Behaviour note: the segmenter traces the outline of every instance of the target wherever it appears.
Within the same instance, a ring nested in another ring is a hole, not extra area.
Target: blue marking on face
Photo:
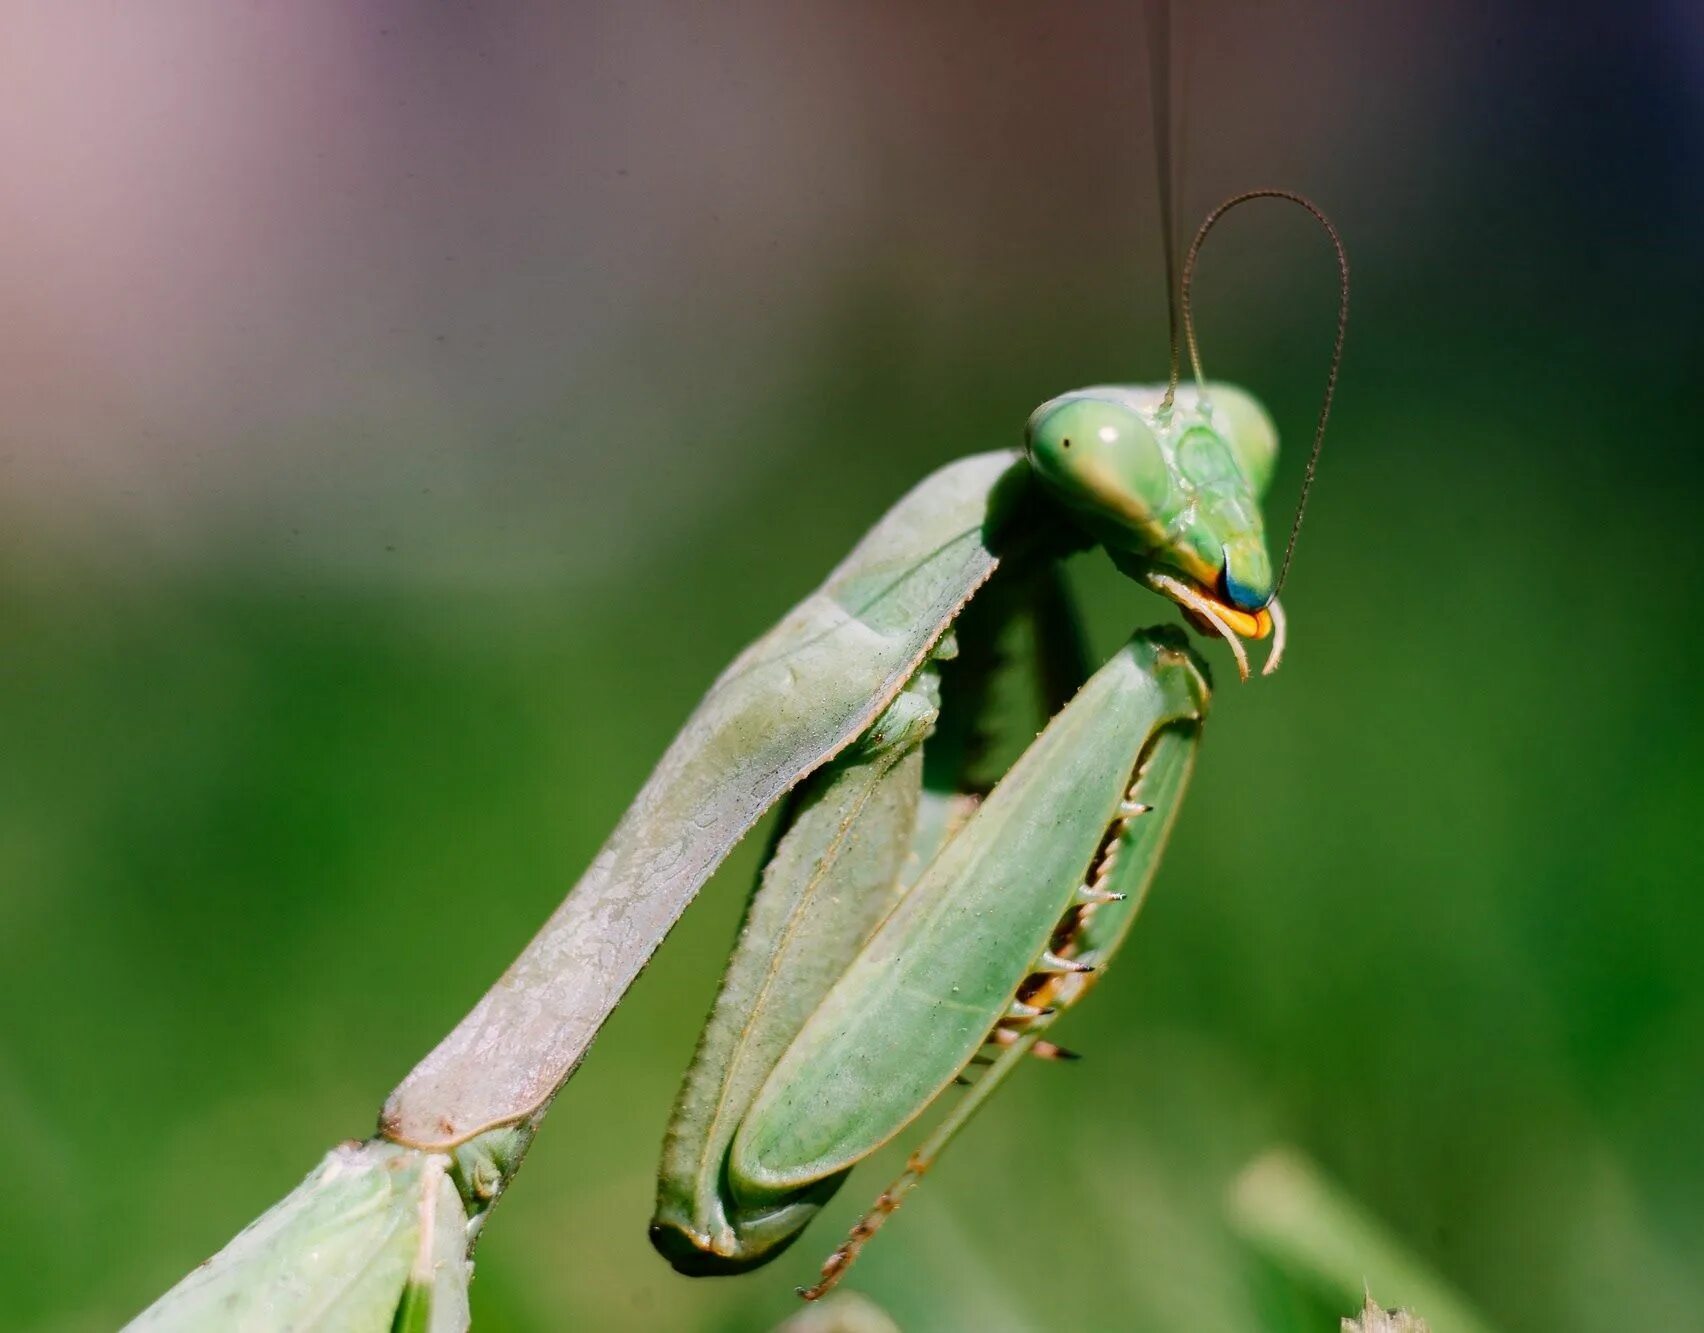
[[[1222,596],[1229,605],[1252,613],[1260,611],[1271,602],[1272,589],[1248,586],[1238,582],[1232,570],[1232,563],[1227,559],[1220,578]]]

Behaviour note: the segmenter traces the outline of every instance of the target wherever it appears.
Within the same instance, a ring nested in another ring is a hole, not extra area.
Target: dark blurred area
[[[367,1133],[384,1094],[472,1003],[575,879],[714,673],[818,579],[901,491],[947,458],[1016,443],[1031,406],[1077,385],[1163,378],[1166,333],[1141,9],[1122,5],[163,3],[134,7],[14,6],[0,50],[0,300],[0,1114],[15,1165],[0,1263],[7,1326],[66,1333],[114,1327],[294,1184],[337,1138]],[[1704,935],[1699,537],[1704,17],[1683,0],[1629,11],[1411,3],[1190,6],[1178,22],[1183,214],[1250,186],[1288,185],[1320,200],[1349,242],[1356,289],[1342,385],[1287,595],[1291,657],[1273,680],[1239,688],[1219,647],[1219,698],[1197,782],[1146,915],[1118,968],[1061,1035],[1086,1061],[1030,1070],[968,1130],[855,1276],[905,1329],[1326,1329],[1335,1307],[1286,1290],[1226,1224],[1229,1181],[1273,1143],[1296,1144],[1504,1330],[1688,1327],[1704,1299]],[[766,1329],[900,1159],[862,1169],[805,1243],[755,1276],[695,1284],[672,1274],[645,1242],[658,1143],[757,856],[751,839],[683,921],[564,1095],[480,1249],[474,1308],[481,1329]],[[1254,205],[1215,233],[1196,287],[1205,366],[1262,396],[1289,440],[1271,525],[1286,526],[1324,371],[1336,288],[1327,248],[1302,215]],[[1100,648],[1170,611],[1092,558],[1074,569]]]

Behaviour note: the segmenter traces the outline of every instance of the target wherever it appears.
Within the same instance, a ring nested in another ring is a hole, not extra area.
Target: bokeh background
[[[7,2],[0,80],[0,1115],[11,1165],[0,1258],[7,1326],[64,1333],[115,1327],[297,1181],[335,1139],[365,1133],[384,1094],[475,999],[573,881],[715,671],[822,574],[897,494],[941,460],[1015,441],[1032,405],[1069,386],[1163,374],[1165,333],[1141,16],[1136,5],[910,4],[35,4]],[[1704,1301],[1704,934],[1699,539],[1704,23],[1684,0],[1630,14],[1440,3],[1344,5],[1193,5],[1180,21],[1184,214],[1250,185],[1287,184],[1320,198],[1350,241],[1357,287],[1341,395],[1291,585],[1292,659],[1272,682],[1222,689],[1198,781],[1149,910],[1118,970],[1063,1032],[1086,1062],[1029,1070],[968,1132],[856,1274],[907,1330],[1334,1328],[1335,1301],[1288,1281],[1229,1228],[1225,1191],[1256,1153],[1295,1144],[1505,1330],[1687,1327]],[[895,1162],[862,1171],[807,1241],[756,1276],[697,1284],[671,1274],[645,1242],[657,1145],[752,871],[755,842],[704,892],[568,1088],[481,1247],[475,1305],[483,1329],[766,1329]],[[1326,248],[1301,215],[1250,207],[1209,248],[1198,297],[1207,368],[1263,394],[1291,441],[1277,505],[1289,504],[1320,384],[1335,292]],[[1101,647],[1169,611],[1095,561],[1076,570]]]

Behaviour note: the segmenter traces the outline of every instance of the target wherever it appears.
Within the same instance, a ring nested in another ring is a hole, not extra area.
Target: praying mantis
[[[144,1333],[334,1327],[358,1333],[464,1333],[474,1245],[553,1101],[676,920],[736,845],[775,809],[780,815],[725,974],[665,1135],[649,1238],[676,1270],[692,1276],[747,1272],[786,1252],[859,1164],[945,1104],[905,1163],[801,1296],[827,1294],[960,1131],[1022,1063],[1071,1056],[1048,1038],[1054,1023],[1102,979],[1140,911],[1181,808],[1211,701],[1210,672],[1179,627],[1141,629],[1097,667],[1084,641],[1060,563],[1096,546],[1134,583],[1176,605],[1194,629],[1227,645],[1241,679],[1252,675],[1247,642],[1270,642],[1263,673],[1280,665],[1288,635],[1281,601],[1335,392],[1347,321],[1348,259],[1332,222],[1301,194],[1268,188],[1232,196],[1205,217],[1175,277],[1169,151],[1169,6],[1156,0],[1150,53],[1170,334],[1170,373],[1160,384],[1096,386],[1053,397],[1030,415],[1021,443],[944,465],[900,498],[821,584],[729,664],[693,712],[579,882],[494,986],[386,1099],[374,1138],[336,1147],[300,1185],[132,1321]],[[1330,365],[1289,537],[1275,562],[1260,507],[1274,477],[1279,434],[1249,392],[1204,378],[1189,297],[1202,242],[1228,211],[1260,198],[1299,205],[1326,230],[1341,279]],[[1047,724],[995,781],[982,748],[1010,672],[1029,678]],[[1014,630],[1025,631],[1021,661],[1006,662]]]
[[[945,465],[899,500],[820,586],[742,653],[712,685],[579,883],[498,982],[386,1100],[376,1138],[336,1148],[299,1187],[133,1322],[138,1330],[314,1327],[454,1333],[467,1328],[471,1248],[555,1096],[679,915],[737,842],[774,806],[783,814],[664,1142],[651,1241],[681,1273],[745,1272],[782,1254],[861,1161],[901,1134],[957,1085],[968,1083],[802,1296],[825,1295],[967,1121],[1028,1057],[1069,1058],[1044,1034],[1103,975],[1142,906],[1190,778],[1210,697],[1208,670],[1178,627],[1141,630],[1093,671],[1059,561],[1098,545],[1130,579],[1176,604],[1195,629],[1223,640],[1247,680],[1247,640],[1271,640],[1265,673],[1280,663],[1286,627],[1280,600],[1329,414],[1347,324],[1348,260],[1333,224],[1302,195],[1267,188],[1232,197],[1208,215],[1190,245],[1173,303],[1172,372],[1163,385],[1094,387],[1057,396],[1031,414],[1022,445]],[[1335,247],[1341,284],[1336,337],[1303,485],[1281,562],[1271,560],[1260,505],[1275,470],[1277,429],[1252,395],[1203,378],[1188,293],[1202,241],[1229,209],[1259,198],[1289,200],[1319,220]],[[1028,625],[1028,664],[1049,722],[992,787],[972,778],[1007,627]],[[1180,384],[1178,310],[1194,383]]]
[[[498,984],[391,1096],[380,1122],[386,1140],[431,1153],[456,1153],[492,1134],[529,1132],[669,927],[736,842],[785,797],[786,811],[665,1140],[651,1240],[682,1273],[744,1272],[782,1253],[858,1162],[896,1136],[981,1061],[990,1061],[804,1295],[824,1295],[965,1121],[1029,1054],[1062,1055],[1041,1036],[1099,977],[1133,922],[1177,814],[1210,700],[1207,670],[1176,629],[1141,631],[1092,675],[1057,564],[1062,557],[1097,544],[1130,579],[1177,604],[1194,627],[1224,640],[1246,680],[1248,640],[1271,639],[1268,674],[1284,652],[1283,583],[1329,413],[1347,320],[1348,259],[1334,226],[1310,201],[1289,191],[1262,189],[1232,197],[1207,216],[1188,250],[1178,301],[1195,384],[1179,385],[1176,348],[1168,384],[1088,388],[1051,399],[1030,416],[1023,448],[976,455],[940,469],[895,504],[825,582],[729,665],[685,725],[580,883]],[[1271,560],[1259,504],[1275,469],[1277,430],[1252,395],[1203,379],[1188,292],[1202,241],[1229,209],[1263,198],[1291,201],[1320,221],[1335,247],[1341,281],[1337,332],[1304,486],[1282,565]],[[1036,674],[1053,721],[986,796],[962,785],[995,642],[1015,617],[1033,624]]]
[[[1100,545],[1122,573],[1179,605],[1195,627],[1224,639],[1247,680],[1246,639],[1272,639],[1266,674],[1281,661],[1286,625],[1277,594],[1301,518],[1300,504],[1283,567],[1270,560],[1260,508],[1276,462],[1277,432],[1256,400],[1238,388],[1203,381],[1186,292],[1202,240],[1228,209],[1256,198],[1285,198],[1315,215],[1337,246],[1344,298],[1309,476],[1324,432],[1346,319],[1347,261],[1334,228],[1310,202],[1287,191],[1256,190],[1229,200],[1204,221],[1185,261],[1182,309],[1196,385],[1094,387],[1053,398],[1031,414],[1021,454],[987,454],[945,468],[919,486],[883,522],[903,529],[921,554],[895,561],[879,539],[853,553],[827,587],[851,617],[888,617],[887,596],[955,552],[927,604],[949,610],[921,623],[921,653],[866,726],[793,791],[665,1140],[651,1239],[680,1272],[736,1273],[767,1262],[789,1246],[856,1164],[903,1132],[955,1083],[971,1084],[825,1265],[807,1300],[826,1294],[967,1120],[1027,1056],[1069,1057],[1042,1034],[1089,990],[1125,938],[1153,877],[1190,777],[1211,692],[1205,667],[1178,630],[1142,630],[1092,675],[1056,560],[1087,545]],[[994,650],[1007,620],[1028,617],[1048,726],[986,795],[965,785]],[[787,620],[741,661],[787,662],[795,637]]]

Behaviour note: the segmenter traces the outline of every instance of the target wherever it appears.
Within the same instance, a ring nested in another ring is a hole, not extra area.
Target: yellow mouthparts
[[[1236,660],[1239,676],[1246,681],[1249,676],[1248,656],[1240,640],[1272,638],[1272,646],[1262,670],[1263,675],[1273,674],[1283,656],[1286,638],[1284,613],[1275,597],[1267,608],[1251,613],[1230,606],[1189,583],[1151,569],[1143,576],[1149,587],[1179,604],[1196,628],[1206,633],[1216,633],[1224,640]]]
[[[1196,589],[1202,600],[1210,604],[1214,612],[1230,629],[1243,638],[1261,640],[1268,638],[1273,630],[1273,620],[1270,610],[1265,608],[1253,613],[1230,606],[1215,598]]]

